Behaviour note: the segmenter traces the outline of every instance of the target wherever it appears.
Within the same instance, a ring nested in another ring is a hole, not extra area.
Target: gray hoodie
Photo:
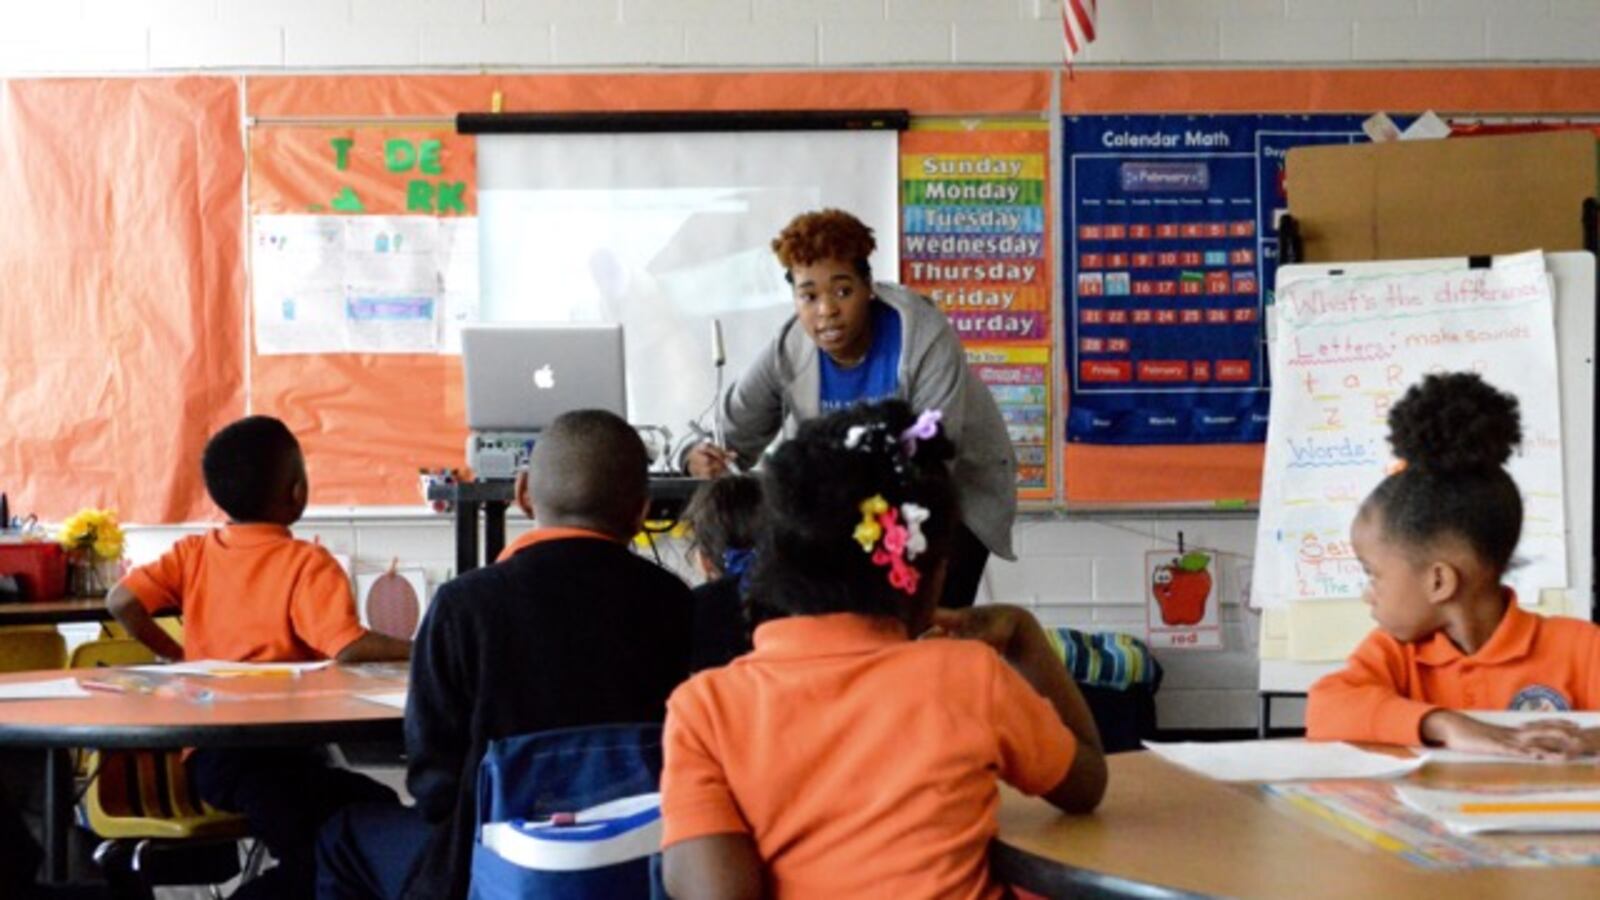
[[[894,284],[874,283],[875,295],[901,316],[902,334],[897,396],[917,411],[941,409],[943,428],[957,449],[952,474],[962,521],[996,556],[1014,560],[1011,534],[1016,512],[1015,455],[1004,420],[989,390],[969,370],[961,344],[945,316],[931,300]],[[746,466],[756,462],[777,435],[792,436],[799,422],[820,415],[819,350],[792,315],[771,342],[723,397],[722,407],[728,445]]]

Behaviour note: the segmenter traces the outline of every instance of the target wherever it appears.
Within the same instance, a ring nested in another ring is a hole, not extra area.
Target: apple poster
[[[1220,602],[1216,554],[1210,551],[1192,550],[1157,550],[1146,554],[1148,644],[1157,649],[1220,649],[1223,645],[1220,623]]]

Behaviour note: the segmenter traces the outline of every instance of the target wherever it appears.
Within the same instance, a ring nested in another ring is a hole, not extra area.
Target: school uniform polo
[[[907,897],[986,898],[1002,896],[988,872],[987,847],[997,831],[998,779],[1036,796],[1055,788],[1068,773],[1077,744],[1050,704],[984,643],[951,639],[911,641],[898,621],[852,614],[785,618],[762,624],[754,634],[754,650],[724,667],[699,674],[675,692],[668,704],[663,785],[664,847],[708,835],[742,833],[753,837],[775,897]]]
[[[184,618],[184,657],[257,662],[308,661],[332,657],[366,633],[358,618],[348,579],[327,549],[294,538],[287,527],[271,524],[230,524],[203,535],[184,538],[156,562],[134,569],[123,582],[148,612],[177,607]],[[265,842],[279,864],[235,893],[237,900],[312,896],[315,868],[315,838],[319,827],[339,810],[354,804],[395,802],[395,792],[363,775],[328,764],[324,753],[314,748],[202,748],[186,752],[186,767],[201,797],[214,807],[239,813],[247,819],[252,835]]]
[[[122,582],[148,612],[177,608],[184,619],[185,658],[261,662],[310,661],[332,657],[366,633],[358,618],[348,578],[326,548],[294,538],[288,528],[273,524],[232,524],[180,540],[159,560],[132,570]]]
[[[1407,745],[1421,744],[1421,719],[1436,709],[1549,711],[1600,710],[1600,626],[1568,617],[1544,617],[1523,610],[1511,595],[1505,615],[1490,639],[1472,655],[1462,653],[1442,630],[1414,643],[1402,643],[1380,629],[1373,631],[1353,653],[1345,669],[1322,678],[1310,689],[1307,716],[1307,737],[1318,740],[1355,740]]]

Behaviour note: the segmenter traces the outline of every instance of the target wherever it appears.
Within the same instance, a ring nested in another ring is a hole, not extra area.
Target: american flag
[[[1062,13],[1065,62],[1070,65],[1074,57],[1085,49],[1096,37],[1097,0],[1060,0]]]

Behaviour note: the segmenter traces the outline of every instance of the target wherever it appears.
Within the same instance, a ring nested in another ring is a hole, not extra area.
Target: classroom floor
[[[382,764],[355,764],[353,768],[394,789],[407,803],[410,799],[405,789],[405,771],[404,766],[384,763]],[[172,887],[153,890],[155,900],[213,900],[209,887]],[[229,896],[237,885],[237,879],[222,885],[223,896]]]
[[[352,768],[374,779],[396,791],[403,801],[409,803],[411,799],[405,788],[405,768],[392,752],[383,748],[347,748]],[[212,895],[208,886],[156,888],[153,892],[156,900],[211,900]],[[95,877],[91,872],[79,870],[85,867],[92,868],[92,863],[88,862],[88,854],[92,848],[92,843],[82,849],[81,860],[73,860],[74,878]],[[228,896],[237,885],[237,879],[222,885],[223,896]]]

